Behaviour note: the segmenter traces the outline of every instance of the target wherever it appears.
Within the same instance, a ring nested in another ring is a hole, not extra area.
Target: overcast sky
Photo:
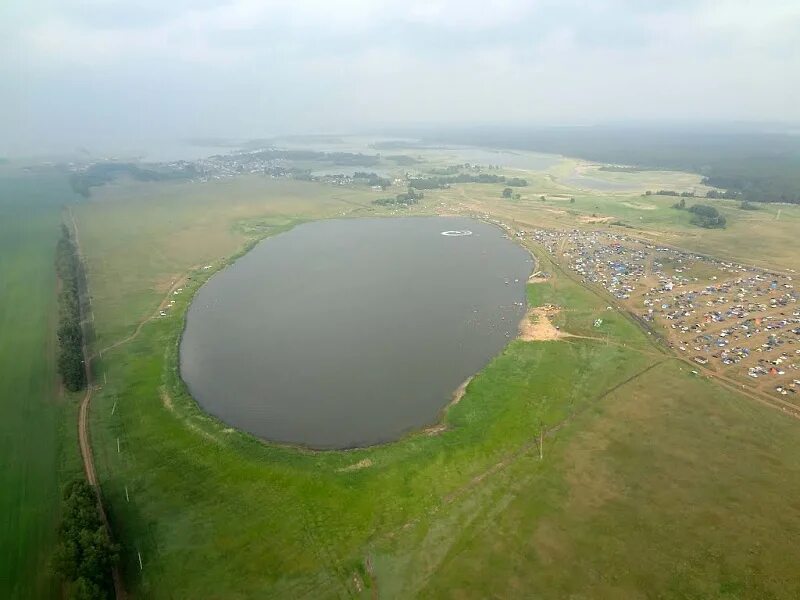
[[[2,0],[0,8],[0,152],[13,153],[118,141],[193,136],[256,137],[285,132],[340,131],[386,124],[548,123],[569,124],[631,119],[800,120],[800,0],[388,0]]]

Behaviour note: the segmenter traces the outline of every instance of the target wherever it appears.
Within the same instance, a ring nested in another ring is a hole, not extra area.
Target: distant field
[[[66,398],[59,397],[55,362],[56,280],[54,264],[56,240],[59,234],[60,203],[71,196],[65,178],[5,172],[0,179],[0,365],[0,557],[0,598],[42,598],[54,596],[59,588],[50,568],[59,502],[59,477],[75,471],[75,446],[69,443],[74,413]]]
[[[87,272],[92,292],[95,321],[96,349],[101,349],[130,333],[141,320],[154,312],[160,299],[173,283],[194,267],[204,266],[236,252],[250,235],[257,234],[246,230],[245,221],[264,216],[291,218],[319,218],[339,216],[368,208],[376,193],[368,189],[355,191],[284,179],[273,180],[261,177],[242,177],[208,184],[185,183],[133,184],[108,185],[97,189],[91,198],[76,209],[82,243],[87,246]],[[102,247],[102,253],[94,253],[89,250]]]
[[[795,258],[781,244],[795,213],[770,221],[768,211],[742,214],[742,225],[732,218],[731,231],[708,232],[692,228],[684,212],[668,208],[676,199],[575,192],[538,172],[517,201],[500,199],[501,185],[464,185],[428,193],[422,205],[409,209],[375,209],[368,202],[381,194],[354,188],[248,178],[202,187],[165,185],[108,187],[76,212],[89,267],[99,345],[127,338],[152,313],[176,277],[190,275],[169,316],[146,322],[132,340],[104,354],[94,371],[105,382],[93,401],[92,429],[97,465],[114,528],[123,544],[124,568],[130,591],[143,597],[473,597],[537,595],[543,597],[795,597],[800,589],[791,543],[800,531],[800,513],[790,499],[800,485],[796,422],[691,374],[622,314],[607,310],[608,301],[561,275],[529,288],[530,302],[562,305],[556,322],[564,331],[588,337],[549,342],[514,342],[471,382],[463,399],[446,415],[447,430],[437,435],[417,434],[384,447],[344,452],[312,453],[271,446],[234,431],[200,412],[177,378],[177,341],[192,292],[224,261],[253,239],[279,232],[296,220],[365,214],[487,213],[513,223],[570,227],[610,226],[581,219],[608,216],[626,221],[652,236],[740,256],[753,228],[778,233],[762,242],[789,266]],[[545,430],[543,460],[539,461],[539,436]]]
[[[514,222],[561,228],[572,227],[601,227],[643,236],[654,241],[725,258],[730,258],[768,268],[800,270],[800,255],[797,251],[797,233],[800,229],[800,205],[758,204],[758,210],[741,210],[739,201],[686,198],[688,207],[697,203],[714,205],[727,217],[726,229],[704,229],[691,224],[691,212],[671,208],[680,199],[668,196],[642,196],[642,193],[589,191],[575,190],[546,175],[534,173],[529,176],[530,185],[520,190],[521,200],[500,199],[502,186],[460,186],[430,194],[431,200],[438,199],[453,210],[495,214]],[[657,187],[652,180],[643,189],[672,189],[683,176],[676,172],[676,181],[667,180]]]

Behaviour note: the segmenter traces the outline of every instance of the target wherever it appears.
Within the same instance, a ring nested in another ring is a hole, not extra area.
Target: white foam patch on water
[[[468,230],[451,230],[449,231],[445,231],[441,232],[441,235],[453,237],[467,236],[472,235],[472,231]]]

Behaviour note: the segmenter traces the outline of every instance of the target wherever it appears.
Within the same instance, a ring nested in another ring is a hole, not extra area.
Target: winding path
[[[89,410],[93,389],[93,383],[91,365],[92,357],[89,356],[85,335],[84,334],[82,346],[83,359],[86,381],[86,391],[80,405],[78,421],[78,432],[81,455],[87,480],[94,490],[101,517],[109,536],[113,540],[112,532],[103,503],[101,491],[97,481],[97,477],[93,458],[89,428]],[[119,567],[115,565],[111,568],[114,585],[116,600],[123,600],[127,598],[127,594],[125,590]],[[72,223],[75,245],[78,258],[82,263],[82,255],[77,225],[73,212],[70,208],[69,212]],[[88,312],[82,302],[81,309],[82,316]],[[86,296],[88,305],[88,292]]]
[[[90,356],[92,360],[106,352],[110,351],[127,343],[135,339],[140,333],[145,324],[159,316],[160,311],[164,309],[168,304],[169,299],[177,289],[185,285],[190,273],[198,268],[196,266],[191,268],[183,275],[178,278],[170,287],[165,297],[160,303],[154,313],[140,321],[134,331],[126,337],[106,347],[101,349],[96,353]]]

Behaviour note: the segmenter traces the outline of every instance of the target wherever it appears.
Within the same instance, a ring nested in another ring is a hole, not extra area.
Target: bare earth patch
[[[649,204],[643,204],[631,202],[621,202],[621,204],[630,208],[638,210],[656,210],[657,206]]]
[[[373,463],[371,459],[367,458],[359,461],[358,462],[343,468],[337,469],[337,472],[348,472],[352,471],[359,470],[370,467]]]
[[[163,386],[159,390],[160,397],[165,408],[173,414],[177,415],[171,396]],[[184,419],[184,423],[190,428],[199,434],[216,443],[220,441],[213,435],[197,426],[196,424]]]
[[[560,308],[552,305],[544,305],[542,306],[530,308],[520,323],[519,328],[519,338],[523,341],[551,341],[569,337],[569,334],[562,332],[554,326],[550,319],[560,311]]]
[[[470,376],[454,391],[450,402],[443,411],[443,413],[456,404],[462,399],[470,382],[471,382],[474,377]],[[422,432],[427,435],[436,435],[446,430],[447,426],[443,423],[442,423],[423,429]]]
[[[609,216],[600,217],[594,216],[581,216],[578,221],[585,223],[605,223],[610,222],[615,220],[615,217]]]
[[[542,271],[536,271],[535,273],[531,273],[531,275],[528,279],[528,283],[546,283],[551,279],[542,275]]]

